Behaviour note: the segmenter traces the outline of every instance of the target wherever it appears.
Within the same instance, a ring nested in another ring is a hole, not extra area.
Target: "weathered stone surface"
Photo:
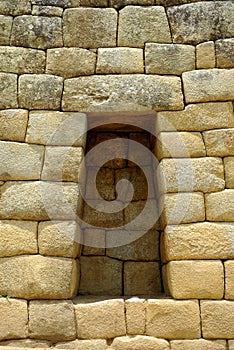
[[[32,47],[30,48],[46,49],[56,47],[60,47],[63,45],[62,34],[62,23],[61,18],[55,17],[32,16],[24,15],[15,18],[13,23],[11,41],[11,45],[15,46]]]
[[[145,6],[150,5],[154,5],[154,0],[110,0],[110,6],[112,6],[116,8],[121,8],[128,5],[143,5]]]
[[[19,81],[19,103],[20,107],[28,109],[46,109],[55,110],[60,108],[60,103],[63,87],[63,78],[52,75],[34,75],[28,74],[20,76]]]
[[[165,340],[159,339],[153,338],[155,337],[136,335],[138,336],[131,337],[127,336],[119,337],[115,338],[112,344],[112,348],[115,350],[157,350],[155,349],[162,350],[169,350],[169,343]]]
[[[75,258],[80,255],[81,249],[80,243],[82,238],[81,233],[77,224],[73,221],[68,222],[64,221],[56,221],[52,222],[43,222],[39,223],[38,232],[38,242],[39,252],[41,255],[58,256]]]
[[[35,254],[38,252],[37,243],[37,223],[26,221],[2,220],[4,221],[0,221],[0,257],[4,257],[25,254]]]
[[[234,207],[234,190],[230,189],[226,189],[226,190],[220,192],[208,194],[206,196],[206,208],[207,220],[212,221],[225,221],[230,222],[234,221],[234,215],[233,217]]]
[[[3,140],[20,141],[24,141],[27,127],[28,119],[28,111],[19,109],[6,109],[8,110],[4,110],[0,111],[0,139]]]
[[[128,229],[129,231],[146,230],[143,232],[147,232],[150,229],[159,229],[159,225],[157,221],[157,220],[159,216],[158,209],[158,205],[156,201],[157,200],[150,200],[150,199],[146,201],[142,201],[132,202],[128,204],[124,211],[124,214],[125,224],[128,224]],[[147,204],[147,210],[144,211],[144,214],[141,213]]]
[[[82,254],[85,255],[105,255],[106,239],[106,234],[104,230],[92,229],[87,229],[84,231],[83,240],[83,249]]]
[[[67,6],[70,7],[77,7],[81,6],[88,7],[108,7],[108,0],[67,0],[68,2]]]
[[[96,71],[99,74],[123,74],[140,73],[144,73],[143,53],[143,49],[129,48],[122,48],[107,48],[99,49],[98,52],[97,68]]]
[[[124,308],[124,301],[121,299],[98,301],[86,300],[86,301],[79,298],[75,300],[75,309],[78,332],[78,338],[82,339],[103,338],[107,338],[107,339],[116,337],[121,336],[126,334],[126,330]]]
[[[0,329],[0,340],[7,339],[26,338],[27,334],[28,315],[27,308],[27,300],[19,300],[3,298],[0,298],[0,316],[1,320]]]
[[[13,297],[29,299],[65,299],[73,297],[77,290],[77,285],[79,278],[78,264],[74,260],[63,258],[52,258],[36,255],[28,256],[24,255],[24,256],[4,258],[0,258],[0,294],[5,295],[9,295]]]
[[[200,325],[199,306],[197,301],[177,301],[168,299],[160,300],[154,299],[150,299],[147,304],[146,323],[146,334],[152,336],[161,338],[172,339],[179,339],[183,338],[192,339],[200,338]]]
[[[171,44],[162,44],[150,43],[146,45],[145,50],[145,54],[146,74],[166,74],[179,75],[186,71],[195,70],[195,51],[194,47],[189,45]]]
[[[31,0],[32,2],[32,4],[40,5],[45,6],[54,6],[63,7],[61,8],[68,6],[69,6],[72,1],[76,1],[74,0]],[[79,1],[81,0],[77,0]]]
[[[69,78],[74,77],[94,74],[95,70],[96,58],[96,54],[88,50],[72,47],[74,48],[63,48],[49,49],[47,52],[47,61],[46,72],[49,74],[53,74],[61,76],[65,78]]]
[[[74,78],[65,81],[65,85],[63,97],[63,110],[74,111],[120,111],[147,110],[151,109],[160,110],[174,110],[183,108],[183,99],[181,89],[181,83],[179,77],[171,77],[139,75],[131,75],[97,76]]]
[[[114,202],[110,201],[107,208],[107,206],[105,201],[97,200],[89,200],[89,205],[84,205],[83,221],[93,226],[96,228],[111,228],[121,226],[123,223],[123,215],[122,204],[121,202]],[[115,208],[114,206],[113,202],[114,203],[115,203]]]
[[[234,320],[232,316],[234,311],[234,302],[226,301],[222,301],[201,301],[201,309],[202,329],[204,338],[213,339],[228,339],[233,338],[234,328]]]
[[[195,44],[206,41],[232,37],[234,34],[234,4],[230,1],[205,2],[207,1],[190,4],[186,4],[181,6],[169,7],[167,11],[173,36],[173,41],[177,43],[186,43]]]
[[[210,70],[198,70],[190,72],[186,72],[182,74],[183,84],[184,84],[185,98],[187,103],[195,102],[218,101],[232,100],[234,97],[234,87],[233,83],[234,79],[234,69],[212,69]]]
[[[105,47],[112,47],[116,46],[117,17],[117,12],[113,9],[102,9],[82,8],[77,9],[67,9],[64,14],[64,45],[70,47],[92,48]]]
[[[223,265],[221,261],[204,261],[201,260],[197,261],[172,261],[167,264],[164,271],[166,275],[169,291],[173,298],[178,299],[222,299],[224,292],[224,272]]]
[[[9,346],[10,348],[10,350],[22,348],[27,348],[25,349],[31,348],[35,348],[46,349],[50,347],[50,343],[46,341],[41,340],[25,339],[22,339],[18,340],[12,340],[4,341],[0,343],[1,350],[5,350],[3,349],[9,350]],[[6,345],[6,349],[5,347]]]
[[[169,27],[164,7],[154,6],[147,8],[148,7],[132,6],[128,6],[120,11],[119,23],[118,38],[118,46],[123,46],[144,47],[145,43],[148,42],[171,43],[171,36]]]
[[[63,10],[62,8],[53,6],[40,6],[35,5],[32,9],[32,15],[41,16],[53,16],[58,17],[62,16]]]
[[[196,2],[205,1],[207,0],[155,0],[156,4],[162,5],[168,7],[176,5],[181,5],[187,3],[191,3]]]
[[[211,341],[203,339],[199,339],[197,340],[175,340],[170,342],[171,348],[171,350],[226,350],[226,341],[222,340],[217,340]]]
[[[215,66],[216,59],[215,56],[215,48],[213,40],[208,42],[202,43],[196,46],[196,67],[199,69],[204,68],[208,69],[209,68],[214,68]]]
[[[14,108],[18,108],[17,93],[17,74],[0,73],[0,84],[1,88],[0,103],[0,109]]]
[[[9,16],[6,16],[0,15],[0,45],[9,45],[10,41],[11,30],[13,21],[13,18]],[[0,5],[1,7],[1,3]]]
[[[79,292],[81,294],[104,295],[122,295],[122,262],[106,257],[92,257],[82,256],[80,259],[81,272],[81,276]]]
[[[225,298],[228,299],[234,300],[234,262],[229,260],[224,262],[225,272]]]
[[[207,131],[203,133],[204,140],[206,148],[207,154],[209,156],[216,156],[220,157],[229,156],[234,156],[234,127],[233,129],[217,130]]]
[[[137,335],[140,334],[145,334],[145,321],[146,307],[146,303],[144,299],[134,298],[130,298],[132,299],[127,299],[125,302],[126,314],[126,318],[127,334]]]
[[[86,189],[85,198],[90,199],[98,199],[98,195],[105,199],[110,201],[115,199],[115,178],[114,180],[115,173],[113,169],[105,168],[103,167],[98,170],[98,173],[96,168],[89,167],[87,170],[86,181]],[[115,150],[111,149],[108,153],[115,152],[113,151]],[[95,181],[95,174],[97,174],[96,179],[96,184]],[[96,191],[93,190],[96,189]]]
[[[128,149],[128,167],[135,166],[135,164],[130,160],[132,159],[133,160],[137,159],[139,165],[142,167],[152,166],[152,156],[148,150],[150,147],[149,136],[143,133],[139,133],[135,132],[137,133],[130,133],[130,140],[136,141],[137,142],[141,144],[146,147],[139,147],[138,151],[136,156],[136,149],[135,144],[130,141]]]
[[[106,340],[102,339],[82,340],[80,340],[76,339],[76,340],[69,342],[65,342],[57,343],[55,346],[56,349],[76,349],[76,348],[80,350],[107,350],[108,348]]]
[[[234,188],[234,176],[233,178],[234,170],[234,157],[225,157],[224,160],[225,177],[226,183],[226,188]]]
[[[0,14],[7,15],[17,16],[18,15],[29,14],[31,11],[31,1],[29,0],[19,0],[21,1],[13,0],[1,0],[0,7]]]
[[[159,112],[157,115],[156,123],[158,131],[200,131],[223,128],[227,128],[234,127],[234,123],[232,107],[232,102],[212,102],[210,103],[205,103],[191,104],[185,107],[184,111],[179,111],[175,112],[171,111],[167,112]]]
[[[233,39],[228,39],[220,40],[216,41],[215,45],[216,51],[217,63],[217,67],[222,68],[233,68],[234,66],[234,54],[233,56],[234,48],[234,39],[232,38]]]
[[[68,113],[53,111],[38,111],[36,112],[30,112],[29,121],[27,131],[26,142],[31,143],[52,145],[61,146],[80,146],[85,147],[87,124],[86,114],[76,113]]]

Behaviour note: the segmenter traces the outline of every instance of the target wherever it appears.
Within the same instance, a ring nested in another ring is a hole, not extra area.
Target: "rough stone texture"
[[[108,300],[100,301],[82,301],[82,299],[77,299],[75,307],[76,317],[78,332],[78,338],[82,339],[103,338],[107,338],[107,339],[116,337],[121,336],[126,334],[126,330],[124,308],[124,301],[121,299]]]
[[[67,6],[72,7],[77,7],[81,6],[88,7],[108,7],[108,0],[67,0],[68,3]]]
[[[213,40],[208,42],[202,43],[196,46],[196,65],[197,69],[206,68],[206,69],[215,67],[216,60],[215,55],[215,48]]]
[[[9,45],[10,41],[10,37],[13,20],[13,18],[9,16],[6,16],[0,15],[0,45]],[[1,3],[0,5],[1,7]]]
[[[0,109],[14,108],[18,108],[17,91],[17,74],[0,73],[0,84],[1,88],[0,103]]]
[[[145,321],[146,307],[146,303],[144,299],[134,298],[132,298],[125,301],[126,314],[126,318],[127,334],[137,335],[138,334],[145,334]]]
[[[199,223],[174,226],[167,226],[161,240],[163,243],[161,251],[163,256],[162,257],[163,261],[194,259],[223,259],[234,258],[233,238],[234,226],[233,224],[204,222],[206,223]]]
[[[162,350],[169,350],[169,343],[165,340],[159,339],[153,338],[155,337],[136,335],[138,336],[130,337],[129,336],[119,337],[115,338],[112,344],[112,348],[115,350],[157,350],[155,349]]]
[[[154,0],[110,0],[110,6],[112,6],[116,8],[121,8],[128,5],[143,5],[145,6],[150,5],[154,5]]]
[[[12,348],[16,349],[27,348],[25,349],[32,348],[40,348],[46,349],[50,347],[50,343],[46,341],[40,340],[24,339],[20,339],[22,340],[9,340],[1,342],[0,343],[1,350],[7,349],[5,350],[12,350]],[[10,349],[9,348],[10,346]]]
[[[115,199],[115,190],[114,179],[115,173],[113,169],[105,168],[103,167],[98,170],[98,173],[96,168],[89,167],[87,170],[85,198],[90,199],[98,199],[98,195],[105,199],[110,201]],[[95,174],[97,174],[96,179],[96,184],[94,183],[95,179]],[[111,151],[113,155],[113,148],[109,150]],[[98,191],[94,191],[95,185],[97,190]]]
[[[0,46],[0,68],[1,72],[14,73],[18,74],[31,73],[44,73],[45,67],[45,53],[42,51],[33,49],[14,47],[10,47]]]
[[[123,74],[140,73],[144,73],[143,50],[134,48],[104,48],[102,49],[98,49],[98,54],[97,67],[96,72],[99,74]]]
[[[183,338],[192,339],[200,338],[200,325],[199,306],[197,301],[178,301],[167,299],[162,300],[158,299],[153,299],[148,301],[147,305],[146,322],[146,334],[151,336],[168,339],[179,339]]]
[[[169,290],[173,298],[178,299],[222,299],[224,292],[224,276],[223,265],[221,261],[201,261],[175,261],[169,262],[166,266],[165,271],[167,278]]]
[[[0,316],[1,320],[0,329],[0,340],[7,339],[26,338],[27,334],[28,315],[27,308],[27,300],[19,300],[3,298],[0,298]]]
[[[3,140],[20,141],[24,141],[27,127],[28,119],[28,111],[24,110],[16,109],[7,109],[9,110],[4,110],[0,111],[0,139]]]
[[[24,15],[15,18],[13,23],[11,39],[11,46],[19,46],[35,48],[42,49],[46,49],[56,47],[60,47],[63,45],[62,34],[62,23],[61,18],[55,17],[32,16]]]
[[[10,180],[35,180],[40,178],[41,171],[44,152],[44,147],[42,146],[11,142],[4,141],[0,141],[1,154],[0,157],[0,179],[5,181]]]
[[[64,14],[64,45],[70,47],[76,46],[83,48],[113,47],[116,46],[117,17],[117,12],[113,9],[102,9],[82,8],[77,9],[67,9]]]
[[[1,0],[0,7],[0,13],[2,14],[15,16],[20,15],[27,14],[31,12],[31,1],[29,0],[23,0],[17,1],[13,0]]]
[[[234,176],[233,178],[234,170],[234,157],[225,157],[224,160],[225,177],[226,183],[226,188],[234,188]]]
[[[209,156],[216,156],[220,157],[229,156],[234,156],[234,127],[233,129],[217,130],[207,131],[203,133],[204,140],[206,148],[207,154]]]
[[[233,53],[234,49],[234,38],[230,39],[228,39],[220,40],[216,41],[215,45],[216,51],[217,63],[217,67],[222,68],[233,68],[234,66],[234,57]]]
[[[76,293],[78,280],[78,265],[73,259],[43,257],[39,255],[33,255],[31,256],[24,256],[4,258],[0,258],[0,294],[5,295],[9,295],[13,297],[29,299],[65,299],[73,297]]]
[[[19,103],[20,107],[28,109],[46,109],[55,110],[60,108],[60,102],[62,93],[63,85],[63,78],[50,75],[34,75],[29,74],[20,76],[19,81]]]
[[[147,110],[151,109],[158,110],[166,110],[164,109],[174,110],[183,108],[183,102],[180,79],[176,77],[171,77],[139,75],[131,75],[97,76],[74,78],[65,81],[63,100],[63,110],[88,112],[95,111],[124,111]]]
[[[229,340],[228,342],[229,350],[233,350],[234,348],[234,340]]]
[[[138,163],[141,167],[146,166],[152,166],[152,155],[148,152],[147,147],[149,150],[150,149],[149,136],[143,133],[139,133],[135,132],[137,133],[130,133],[130,139],[139,143],[146,147],[146,148],[139,148],[139,149],[136,156],[136,152],[135,145],[131,142],[129,143],[128,156],[128,166],[135,166],[135,164],[131,162],[131,159],[135,160],[137,158]]]
[[[228,299],[234,300],[234,261],[226,261],[224,262],[225,272],[225,298]]]
[[[161,44],[151,43],[145,45],[145,52],[146,74],[162,74],[181,75],[183,72],[193,70],[195,69],[195,51],[194,47],[189,45],[171,44]]]
[[[219,101],[232,100],[234,97],[234,87],[233,83],[234,79],[234,69],[213,69],[209,70],[199,70],[190,72],[186,72],[182,74],[183,83],[184,85],[185,97],[186,103],[197,102],[215,101]]]
[[[49,49],[47,52],[47,58],[46,73],[58,75],[67,78],[75,77],[85,75],[89,75],[94,74],[95,70],[96,58],[96,54],[88,50],[77,48],[58,48],[54,49]]]
[[[133,202],[129,203],[129,204],[124,211],[124,214],[125,224],[128,224],[128,229],[131,233],[131,230],[146,230],[143,232],[147,232],[150,229],[159,229],[159,225],[157,221],[157,220],[159,216],[158,209],[158,205],[156,201],[157,200],[150,200],[146,201],[141,201]],[[146,210],[143,215],[142,212],[146,205],[147,205],[147,210]]]
[[[175,340],[170,342],[171,348],[171,350],[226,350],[226,341],[222,340],[209,341],[209,340],[200,339],[198,340]]]
[[[61,17],[63,12],[63,9],[59,7],[51,6],[40,6],[35,5],[32,9],[32,15],[41,16],[56,16]]]
[[[70,6],[71,3],[77,1],[75,0],[31,0],[33,4],[45,6],[58,6],[63,8],[64,7]],[[79,3],[80,0],[78,0]]]
[[[106,257],[88,257],[82,256],[80,259],[81,272],[81,276],[79,292],[81,294],[104,295],[122,295],[122,262]]]
[[[58,256],[75,258],[80,255],[81,248],[80,243],[82,238],[80,230],[78,225],[74,222],[57,221],[55,222],[43,222],[39,223],[38,232],[38,242],[39,252],[41,255]]]
[[[37,241],[37,223],[27,221],[2,220],[4,221],[0,221],[0,257],[4,257],[25,254],[35,254],[38,252]]]
[[[234,221],[233,213],[234,209],[234,190],[230,189],[223,190],[225,191],[215,193],[207,194],[206,197],[206,212],[207,220],[212,221],[225,221],[230,222]]]
[[[83,240],[83,247],[82,254],[85,255],[105,255],[106,239],[106,234],[104,230],[91,229],[87,229],[84,231]]]
[[[93,339],[91,340],[76,340],[69,342],[67,342],[57,343],[55,346],[56,349],[70,349],[89,350],[107,350],[108,348],[106,340],[102,339]]]
[[[201,301],[201,309],[202,329],[204,338],[213,339],[228,339],[233,338],[234,328],[234,320],[232,316],[234,311],[234,303],[229,301]]]
[[[207,1],[190,4],[186,4],[181,6],[169,7],[167,11],[172,32],[173,40],[176,43],[186,43],[195,44],[206,41],[232,37],[234,34],[234,4],[230,1],[205,2]]]
[[[171,43],[171,36],[169,27],[164,7],[154,6],[147,8],[148,7],[132,6],[128,6],[120,11],[119,23],[118,38],[118,46],[143,47],[146,42]]]

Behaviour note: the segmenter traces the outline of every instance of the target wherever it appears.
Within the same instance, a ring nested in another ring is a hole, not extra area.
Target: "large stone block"
[[[224,160],[225,177],[226,183],[226,187],[229,188],[234,188],[234,176],[233,178],[234,170],[234,157],[225,157]]]
[[[66,80],[65,83],[63,98],[63,110],[88,112],[95,111],[120,111],[147,110],[151,109],[158,110],[174,110],[183,108],[183,98],[181,88],[181,83],[179,77],[172,77],[139,75],[119,75],[99,76],[83,77]]]
[[[233,53],[234,49],[234,39],[232,38],[230,39],[225,39],[216,41],[215,46],[216,50],[217,62],[217,67],[222,68],[234,68],[234,57]]]
[[[97,168],[92,167],[88,167],[86,175],[86,187],[85,198],[90,199],[98,199],[99,197],[100,196],[106,200],[110,201],[115,199],[115,173],[114,169],[104,168],[106,167],[101,167],[97,173]],[[115,149],[111,148],[106,152],[110,153],[113,152],[114,154],[114,150]],[[92,157],[95,163],[95,155],[94,158]],[[95,174],[96,176],[96,184],[95,181]],[[116,150],[118,151],[117,148],[116,146]],[[97,157],[96,161],[99,158]],[[91,164],[91,160],[90,158],[90,162]]]
[[[171,348],[171,350],[226,350],[226,341],[222,340],[217,340],[211,341],[203,339],[199,339],[197,340],[174,340],[170,342]]]
[[[119,337],[115,338],[112,344],[112,349],[115,350],[157,350],[155,349],[162,350],[169,350],[169,344],[166,340],[158,339],[148,336],[136,335],[138,336],[131,337],[127,336]]]
[[[225,191],[215,193],[207,194],[205,198],[206,206],[206,210],[207,220],[212,221],[222,221],[233,222],[234,220],[233,211],[234,213],[234,190],[230,189],[223,190]]]
[[[6,16],[0,15],[0,45],[9,45],[10,43],[11,27],[12,29],[13,18],[9,16]],[[0,5],[1,7],[1,3]]]
[[[190,72],[186,72],[182,74],[183,83],[184,85],[185,97],[186,103],[199,102],[215,101],[219,101],[232,100],[234,97],[234,87],[233,83],[234,79],[234,69],[213,69],[209,70],[198,70]]]
[[[0,14],[16,16],[25,14],[29,14],[31,11],[31,1],[29,0],[19,0],[21,1],[13,0],[1,0],[0,7]]]
[[[224,262],[225,272],[225,298],[228,299],[234,300],[234,261],[229,260]]]
[[[234,156],[234,127],[233,129],[217,130],[207,131],[203,133],[204,140],[206,148],[207,154],[209,156],[225,157],[226,156]]]
[[[196,68],[199,69],[204,69],[215,68],[216,63],[215,50],[215,46],[213,41],[207,41],[209,42],[202,43],[196,46]]]
[[[4,341],[0,343],[1,349],[2,350],[7,349],[5,350],[9,350],[9,346],[10,348],[10,350],[12,350],[16,349],[16,350],[24,348],[24,349],[33,348],[46,349],[50,348],[50,342],[42,340],[25,339],[21,339],[19,340],[10,340]]]
[[[171,36],[166,14],[164,8],[160,6],[145,7],[135,6],[128,6],[120,11],[119,23],[118,38],[118,46],[143,47],[146,42],[171,43]]]
[[[141,5],[145,6],[150,5],[154,5],[154,0],[110,0],[110,6],[112,6],[116,8],[121,8],[128,5]]]
[[[55,349],[62,349],[62,350],[66,349],[70,349],[89,350],[107,350],[108,348],[108,346],[106,340],[102,339],[81,340],[80,340],[76,339],[76,340],[68,342],[63,342],[55,344]]]
[[[17,74],[0,73],[0,84],[1,88],[0,103],[0,109],[18,108],[17,91]]]
[[[146,306],[146,302],[144,299],[134,298],[130,298],[132,299],[127,299],[125,302],[126,314],[126,318],[127,334],[136,335],[141,334],[145,334],[145,326]]]
[[[0,139],[3,140],[20,141],[24,141],[28,122],[28,111],[19,109],[6,109],[8,110],[4,110],[0,111]]]
[[[32,15],[40,16],[57,17],[61,17],[63,13],[63,9],[59,7],[51,6],[40,6],[34,5],[32,9]]]
[[[4,258],[0,258],[0,294],[5,295],[9,295],[13,297],[28,299],[67,299],[73,297],[77,290],[77,285],[79,281],[79,267],[75,261],[71,259],[61,258],[52,258],[35,255],[30,256],[24,255],[24,256]]]

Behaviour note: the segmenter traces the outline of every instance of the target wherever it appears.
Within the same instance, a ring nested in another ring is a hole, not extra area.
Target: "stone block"
[[[145,7],[135,6],[127,6],[120,11],[119,23],[118,38],[118,46],[143,47],[146,42],[171,43],[171,36],[166,14],[164,8],[160,6]]]
[[[149,153],[150,145],[149,135],[142,133],[134,132],[136,133],[131,132],[133,133],[130,133],[129,139],[134,141],[144,146],[145,147],[139,147],[136,153],[136,148],[135,144],[130,141],[129,143],[128,154],[128,165],[129,167],[133,166],[137,166],[134,163],[136,160],[140,167],[143,167],[152,166],[152,155],[150,151]]]
[[[221,301],[201,301],[201,313],[202,327],[203,337],[209,339],[229,339],[233,338],[234,330],[234,321],[233,317],[234,307],[234,303],[231,301],[227,301],[223,300]]]
[[[9,180],[35,180],[40,179],[41,172],[44,153],[44,147],[37,145],[32,145],[21,143],[2,141],[0,141],[1,154],[0,157],[0,180],[6,181]]]
[[[183,72],[193,70],[195,69],[195,51],[194,47],[189,45],[171,44],[166,44],[146,43],[145,50],[145,54],[146,74],[162,74],[181,75]]]
[[[216,156],[221,157],[230,156],[234,156],[234,127],[233,129],[217,130],[213,130],[204,132],[203,135],[207,153],[208,156]]]
[[[226,183],[226,188],[234,188],[234,176],[233,178],[234,170],[234,157],[225,157],[224,160],[225,177]]]
[[[210,221],[222,221],[233,222],[234,220],[233,214],[234,208],[234,190],[230,189],[226,189],[226,190],[219,192],[215,193],[207,194],[205,198],[206,206],[206,210],[207,220]]]
[[[0,221],[0,257],[4,257],[11,256],[26,254],[35,254],[38,252],[37,241],[37,223],[28,221],[2,220],[4,221]]]
[[[60,108],[60,104],[63,87],[63,78],[52,75],[34,75],[29,74],[25,75],[21,75],[19,79],[19,103],[20,107],[28,109],[46,109],[55,110]]]
[[[228,342],[229,350],[233,350],[234,348],[234,340],[229,340]]]
[[[53,17],[53,16],[57,17],[61,17],[63,13],[63,9],[59,7],[51,6],[40,6],[34,5],[32,9],[32,15],[40,16],[44,16]]]
[[[214,42],[212,41],[207,41],[209,42],[202,43],[196,46],[196,68],[198,69],[202,69],[215,68],[216,60],[215,53],[215,49]]]
[[[110,0],[110,6],[117,8],[121,8],[128,5],[144,5],[142,6],[154,5],[154,0]]]
[[[106,200],[110,201],[115,199],[115,174],[114,169],[111,169],[102,167],[99,169],[91,167],[90,166],[87,170],[86,185],[86,189],[85,198],[90,199],[98,199],[98,196],[100,196]],[[115,150],[111,149],[107,152],[110,153],[112,150],[113,154],[116,150],[118,153],[117,146]],[[91,157],[94,161],[95,163],[95,157]],[[124,148],[123,146],[123,151],[125,152]],[[91,164],[91,159],[90,162]]]
[[[108,7],[108,0],[68,0],[67,8],[68,7],[78,7],[82,6],[87,7]]]
[[[69,9],[65,10],[63,19],[64,21],[64,46],[73,47],[87,48],[110,47],[116,47],[117,18],[117,12],[113,9],[108,8],[104,9],[98,8],[99,9],[89,8],[78,8],[76,9]],[[85,25],[83,23],[85,17]]]
[[[142,229],[144,233],[151,229],[159,229],[159,224],[158,220],[159,216],[159,211],[157,201],[152,199],[145,201],[141,201],[133,202],[129,203],[125,209],[124,212],[125,225],[128,225],[127,229],[131,235],[131,231],[142,231]]]
[[[96,72],[99,74],[127,74],[140,73],[144,73],[143,50],[134,48],[123,48],[117,47],[119,48],[104,48],[98,49],[98,54],[97,67]]]
[[[80,350],[107,350],[108,348],[106,340],[102,339],[82,340],[80,340],[76,339],[76,340],[69,342],[63,342],[55,344],[55,349],[63,349],[61,350],[68,349],[76,349],[76,348]]]
[[[8,339],[23,338],[27,337],[28,324],[28,320],[27,301],[25,300],[18,300],[11,298],[10,299],[4,298],[0,298],[0,316],[1,320],[0,329],[0,340]]]
[[[75,0],[30,0],[33,2],[31,3],[35,5],[48,6],[56,6],[64,8],[65,7],[70,6],[70,3],[73,1],[77,1]],[[79,1],[81,0],[77,0]]]
[[[229,260],[224,262],[225,272],[225,299],[229,299],[234,300],[234,261]]]
[[[15,18],[13,22],[11,41],[11,46],[19,46],[35,48],[44,50],[50,48],[63,46],[62,31],[62,22],[61,18],[57,17],[52,17],[23,15]]]
[[[27,127],[28,119],[28,111],[19,109],[6,109],[8,110],[4,110],[0,111],[0,139],[3,140],[20,141],[24,141]]]
[[[61,258],[55,258],[45,257],[38,255],[29,256],[25,255],[24,256],[4,258],[0,258],[0,295],[9,295],[13,297],[28,299],[67,299],[73,297],[77,290],[77,286],[79,278],[79,267],[75,261],[71,259]]]
[[[130,337],[132,336],[127,336],[119,337],[115,338],[112,344],[112,349],[115,350],[157,350],[155,349],[162,350],[169,350],[169,343],[165,340],[161,339],[157,339],[153,337],[140,335],[136,335],[138,336]]]
[[[5,109],[16,108],[18,107],[17,92],[17,74],[0,73],[0,84],[1,88],[0,103],[0,109]]]
[[[200,319],[199,306],[198,302],[194,300],[180,301],[173,300],[167,299],[150,299],[147,304],[146,319],[146,335],[152,336],[160,338],[173,339],[182,339],[180,338],[193,339],[200,338]]]
[[[31,11],[31,1],[29,0],[19,0],[21,1],[13,0],[2,0],[0,4],[0,13],[6,15],[19,16],[17,15],[29,14]]]
[[[216,340],[212,341],[203,339],[199,339],[197,340],[174,340],[170,342],[171,348],[171,350],[226,350],[226,341],[222,340]]]
[[[125,302],[126,314],[126,318],[127,334],[129,334],[134,335],[145,334],[145,327],[146,307],[146,302],[144,299],[134,298],[130,298],[132,299],[127,299]]]
[[[72,340],[76,338],[76,333],[75,314],[73,305],[71,301],[58,301],[54,300],[48,301],[31,301],[29,305],[29,332],[30,338],[39,339],[45,339],[53,341],[53,342],[58,341]]]
[[[87,229],[84,231],[83,242],[83,249],[82,254],[85,255],[105,255],[106,239],[106,234],[104,230],[93,229],[89,228],[91,229]]]
[[[47,57],[46,74],[54,74],[65,78],[69,78],[81,76],[94,74],[95,70],[96,58],[96,54],[88,50],[77,48],[58,48],[54,49],[49,49],[47,52]]]
[[[6,16],[0,15],[0,45],[9,45],[10,43],[11,27],[12,29],[13,18],[9,16]],[[1,6],[2,2],[0,5]],[[1,14],[1,10],[0,12]]]
[[[234,58],[233,54],[234,48],[234,39],[233,38],[229,39],[217,40],[215,44],[216,53],[217,61],[217,67],[220,68],[234,68]]]
[[[23,348],[27,350],[29,348],[37,348],[42,349],[40,348],[46,349],[50,348],[50,343],[46,341],[41,340],[25,339],[22,339],[18,340],[10,340],[1,342],[0,345],[1,350],[5,350],[3,349],[9,350],[9,348],[10,346],[10,350],[13,350],[13,348],[17,350]]]
[[[105,112],[114,111],[143,111],[151,109],[158,110],[174,110],[183,109],[183,98],[181,88],[181,80],[177,77],[171,77],[147,75],[120,75],[94,76],[69,79],[65,81],[62,107],[64,111],[71,111],[94,112],[101,111]]]
[[[209,70],[198,70],[190,72],[186,72],[182,74],[182,78],[184,86],[185,96],[186,103],[198,102],[217,101],[221,101],[232,100],[234,97],[234,88],[233,84],[234,76],[234,69],[213,69]]]
[[[83,301],[79,298],[75,300],[75,307],[76,319],[78,331],[78,339],[87,339],[100,338],[109,339],[124,335],[126,334],[125,316],[124,309],[124,301],[121,299],[119,299],[96,301],[89,300]]]

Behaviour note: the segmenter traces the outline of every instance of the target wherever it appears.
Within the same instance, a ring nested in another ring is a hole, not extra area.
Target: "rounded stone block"
[[[4,110],[0,111],[0,139],[3,140],[20,141],[24,141],[27,127],[28,119],[28,111],[19,109],[6,109],[8,110]]]
[[[16,74],[6,73],[0,73],[0,84],[1,88],[0,103],[0,109],[5,109],[16,108],[18,107],[17,92],[17,76]]]
[[[234,221],[234,215],[233,217],[234,209],[234,190],[230,189],[226,189],[223,191],[214,193],[206,194],[205,198],[206,210],[207,220],[211,221],[232,222]]]
[[[230,39],[225,39],[216,41],[215,46],[216,50],[217,62],[217,67],[222,68],[234,68],[234,58],[233,54],[234,48],[234,39],[232,38]]]
[[[8,16],[0,15],[0,45],[9,45],[10,43],[11,27],[12,29],[13,18],[10,16]],[[1,2],[0,7],[2,3],[3,2]]]
[[[219,157],[230,156],[234,156],[234,128],[230,129],[221,130],[213,130],[204,132],[203,135],[207,153],[208,156],[215,156]]]
[[[170,342],[171,350],[226,350],[226,341],[222,340],[217,340],[211,341],[203,339],[200,339],[196,340],[175,340]]]
[[[112,346],[113,350],[165,350],[169,350],[169,344],[166,340],[153,338],[155,337],[138,335],[133,337],[128,336],[120,337],[115,338],[112,344]]]

